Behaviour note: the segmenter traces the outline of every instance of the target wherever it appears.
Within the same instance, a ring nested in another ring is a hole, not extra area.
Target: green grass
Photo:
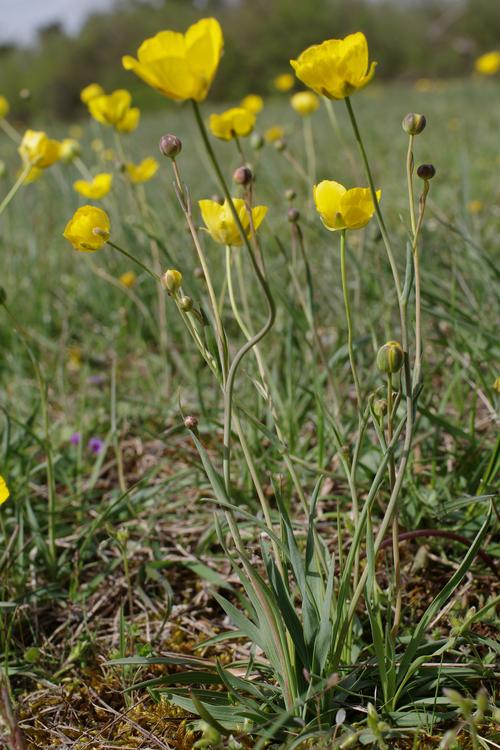
[[[0,639],[3,666],[30,747],[50,747],[59,725],[73,748],[83,727],[98,741],[119,739],[109,720],[124,710],[144,732],[125,720],[124,737],[164,737],[190,748],[192,741],[172,704],[156,707],[146,690],[121,691],[130,685],[163,674],[164,668],[112,667],[110,658],[193,653],[194,645],[230,627],[212,593],[217,588],[235,604],[244,600],[214,524],[213,491],[182,416],[197,415],[202,442],[218,470],[221,464],[222,418],[220,392],[183,326],[172,299],[164,295],[167,341],[160,342],[157,290],[151,278],[137,269],[138,283],[128,291],[116,280],[133,265],[109,247],[95,254],[76,254],[61,235],[79,200],[71,185],[79,176],[74,165],[57,165],[19,193],[1,219],[2,285],[9,309],[23,328],[21,335],[3,309],[0,318],[0,470],[13,494],[0,511]],[[403,85],[373,86],[353,99],[395,247],[398,265],[404,273],[408,220],[405,166],[407,140],[399,122],[408,111],[424,112],[429,125],[415,141],[416,163],[435,163],[421,250],[424,340],[423,391],[419,401],[415,444],[400,501],[401,531],[424,529],[451,531],[473,540],[486,516],[484,496],[494,494],[498,460],[498,395],[493,386],[498,373],[498,240],[500,229],[497,120],[500,115],[496,84],[457,81],[425,94]],[[341,568],[354,531],[347,484],[329,415],[333,415],[348,447],[358,426],[347,353],[337,235],[325,231],[312,205],[310,186],[271,145],[254,153],[245,140],[243,148],[256,173],[255,199],[270,208],[259,234],[277,310],[275,326],[262,345],[282,440],[277,439],[267,404],[252,385],[258,373],[251,355],[244,360],[237,378],[236,395],[260,481],[281,521],[289,514],[302,550],[307,525],[283,459],[285,445],[307,498],[312,495],[319,473],[324,477],[318,504],[318,527]],[[207,310],[206,292],[173,187],[170,164],[157,153],[157,144],[164,131],[178,134],[184,142],[179,164],[193,202],[219,192],[188,109],[165,107],[165,116],[145,117],[138,131],[123,142],[133,160],[157,154],[162,169],[146,187],[162,267],[182,270],[184,291]],[[384,396],[385,383],[374,365],[379,345],[399,336],[396,299],[383,246],[374,220],[364,232],[349,232],[347,266],[354,327],[354,348],[363,393]],[[456,634],[458,641],[442,658],[468,664],[464,675],[450,668],[445,683],[474,698],[482,684],[494,701],[494,609],[469,624],[466,618],[489,602],[499,579],[477,558],[440,620],[424,633],[430,642]],[[426,538],[401,545],[405,589],[402,638],[413,633],[421,614],[463,559],[467,548],[446,538]],[[397,747],[437,746],[444,730],[459,723],[456,705],[435,686],[439,671],[415,687],[410,701],[428,700],[429,709],[406,707],[407,733],[400,716],[380,714],[389,728],[370,741]],[[339,102],[340,142],[322,109],[314,120],[319,179],[335,179],[347,185],[367,184],[343,108]],[[149,265],[150,240],[118,170],[113,191],[101,204],[111,215],[113,241]],[[265,108],[258,128],[284,123],[291,154],[305,164],[301,123],[282,99]],[[224,290],[224,249],[202,236],[233,349],[243,341]],[[247,463],[237,446],[233,456],[233,503],[259,519],[259,506]],[[311,276],[309,285],[302,260],[294,259],[284,190],[295,189]],[[357,477],[364,500],[381,457],[373,433],[366,436]],[[264,302],[243,249],[239,249],[254,329],[264,321]],[[244,640],[230,646],[223,641],[196,653],[225,664],[248,657]],[[358,683],[360,712],[348,700],[346,725],[363,734],[370,691]],[[312,295],[317,328],[329,366],[320,365],[300,296]],[[83,162],[102,171],[89,142],[98,135],[113,149],[112,133],[85,125]],[[252,517],[243,514],[241,523],[249,554],[259,568],[262,555]],[[0,192],[7,193],[18,165],[13,144],[2,136],[0,154],[8,166]],[[390,590],[389,555],[377,560],[380,607],[385,610]],[[233,144],[216,144],[227,180],[240,162]],[[357,661],[372,656],[370,622],[359,611],[354,626],[366,648]],[[47,545],[49,492],[55,494],[55,558]],[[491,557],[499,557],[492,523],[482,546]],[[379,494],[373,521],[378,525],[388,498],[387,486]],[[478,734],[498,742],[489,713]],[[96,457],[86,447],[93,435],[106,442]],[[457,741],[445,747],[468,747],[467,719]],[[42,371],[41,389],[27,347]],[[324,747],[336,747],[335,738],[323,731]],[[276,747],[293,741],[276,732]],[[69,442],[75,431],[83,435],[79,447]],[[48,461],[53,467],[53,487],[47,480]],[[481,211],[470,212],[472,200],[481,202]],[[85,718],[90,704],[101,708]]]

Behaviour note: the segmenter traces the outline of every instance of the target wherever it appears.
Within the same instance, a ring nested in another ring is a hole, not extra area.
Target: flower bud
[[[192,310],[193,306],[193,299],[187,296],[182,296],[179,301],[179,305],[182,311],[184,312],[188,312]]]
[[[376,399],[373,403],[373,411],[377,417],[383,417],[387,412],[387,401],[384,399]]]
[[[274,141],[274,145],[275,149],[279,152],[283,152],[286,148],[286,142],[281,138],[278,139]]]
[[[389,341],[380,348],[377,355],[376,361],[378,369],[382,372],[389,374],[397,373],[402,368],[404,360],[404,353],[400,343],[396,341]]]
[[[287,201],[293,201],[296,197],[296,191],[290,188],[286,190],[284,194]]]
[[[224,198],[218,194],[214,194],[211,196],[211,200],[214,202],[220,204],[218,205],[223,205],[224,203]]]
[[[165,287],[170,294],[176,294],[180,287],[182,283],[182,275],[178,270],[169,269],[163,276],[163,282]]]
[[[290,207],[292,208],[289,208],[287,213],[288,221],[291,223],[296,223],[299,221],[300,217],[300,213],[298,209],[294,207]]]
[[[417,173],[418,177],[419,177],[425,181],[427,181],[431,179],[435,176],[436,172],[435,167],[431,164],[421,164],[417,169]]]
[[[161,153],[165,156],[174,159],[181,152],[182,148],[182,141],[176,136],[172,134],[166,134],[160,139],[159,146]]]
[[[410,135],[414,136],[420,134],[425,129],[426,125],[426,120],[425,116],[420,114],[414,113],[408,113],[404,118],[402,122],[402,127],[405,132]]]
[[[233,180],[236,184],[240,185],[245,186],[249,185],[253,179],[253,175],[251,170],[246,166],[241,166],[236,169],[233,175]]]
[[[256,150],[260,150],[263,146],[264,144],[264,140],[261,134],[254,132],[251,137],[250,140],[250,144],[252,149]]]
[[[185,418],[184,423],[185,427],[190,430],[192,431],[196,431],[198,426],[198,419],[194,416],[190,415]]]

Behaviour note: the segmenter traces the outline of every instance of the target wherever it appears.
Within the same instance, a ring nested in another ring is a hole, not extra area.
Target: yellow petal
[[[10,492],[5,480],[3,476],[0,475],[0,505],[4,503],[9,497],[10,496]]]
[[[346,188],[337,182],[329,180],[324,180],[313,188],[313,195],[317,211],[326,227],[332,231],[345,228],[345,223],[342,216],[341,207],[341,201],[346,192]]]
[[[63,235],[73,246],[76,250],[83,251],[95,251],[103,247],[109,237],[110,231],[110,223],[109,218],[103,210],[94,206],[86,205],[77,210],[66,226]]]

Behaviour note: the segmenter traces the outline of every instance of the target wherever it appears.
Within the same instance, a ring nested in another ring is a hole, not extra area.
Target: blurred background
[[[98,81],[107,91],[123,86],[132,91],[135,103],[145,109],[164,107],[166,101],[121,67],[122,54],[134,53],[143,39],[165,28],[184,30],[187,25],[204,15],[215,15],[223,26],[226,44],[224,64],[220,68],[211,92],[212,100],[237,100],[250,91],[262,94],[270,93],[274,75],[290,70],[288,60],[310,44],[362,29],[368,37],[373,59],[378,60],[377,79],[455,78],[471,74],[476,55],[500,47],[500,0],[21,0],[0,0],[0,93],[9,98],[14,118],[29,120],[35,115],[46,119],[74,119],[87,112],[79,100],[79,91],[88,83]]]

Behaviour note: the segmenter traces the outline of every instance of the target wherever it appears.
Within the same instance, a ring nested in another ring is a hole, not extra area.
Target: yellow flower
[[[500,51],[491,51],[480,56],[475,62],[475,71],[483,75],[496,75],[500,70]]]
[[[119,278],[120,283],[127,288],[131,288],[135,283],[137,278],[135,273],[131,270],[122,274]]]
[[[88,108],[92,117],[99,122],[105,125],[110,125],[118,128],[119,124],[127,118],[130,110],[131,100],[131,93],[124,89],[118,89],[108,95],[104,94],[94,97],[88,102]]]
[[[292,96],[290,102],[293,109],[302,116],[308,116],[318,109],[320,102],[319,98],[311,91],[305,91],[296,93]]]
[[[295,71],[298,78],[317,93],[332,99],[342,99],[367,85],[374,75],[376,63],[369,64],[367,40],[363,33],[358,32],[341,39],[330,39],[318,45],[313,45],[302,52],[298,59],[289,61]]]
[[[60,159],[67,163],[72,161],[76,158],[80,156],[82,151],[81,146],[79,142],[73,138],[65,138],[60,144]]]
[[[86,205],[77,210],[66,226],[63,235],[73,246],[76,250],[83,251],[96,251],[103,247],[109,238],[110,230],[110,223],[108,215],[101,209],[94,206]]]
[[[36,167],[31,167],[22,184],[30,184],[36,181],[41,177],[43,173],[43,169]]]
[[[10,492],[3,476],[1,474],[0,476],[0,505],[4,503],[9,497],[10,496]]]
[[[275,78],[273,82],[274,86],[278,91],[282,92],[286,92],[290,91],[293,87],[295,82],[293,75],[289,73],[284,73],[279,75]]]
[[[326,180],[313,187],[313,194],[316,207],[323,223],[328,230],[332,231],[348,229],[361,229],[369,222],[375,212],[375,208],[371,195],[371,191],[367,188],[354,188],[348,190],[338,182]],[[378,202],[381,196],[380,189],[377,193]]]
[[[277,125],[269,128],[264,132],[264,138],[268,143],[272,143],[283,138],[285,133],[285,129],[281,126]]]
[[[67,368],[72,372],[76,372],[80,370],[82,366],[82,353],[81,349],[77,346],[70,346],[68,349],[68,355]]]
[[[91,147],[94,152],[98,153],[102,152],[104,148],[104,144],[101,138],[94,138],[91,142]]]
[[[8,114],[10,109],[10,106],[8,100],[2,95],[0,95],[0,119],[1,119],[5,118]]]
[[[124,68],[133,71],[150,86],[169,98],[180,101],[193,99],[199,102],[205,99],[218,67],[223,49],[223,37],[221,27],[215,18],[206,18],[199,21],[188,28],[185,34],[168,30],[162,31],[142,43],[137,52],[138,59],[128,56],[121,58]]]
[[[49,139],[45,132],[39,131],[27,130],[24,135],[18,150],[24,163],[29,164],[40,169],[48,168],[60,158],[60,144],[55,140]]]
[[[108,194],[111,188],[113,178],[110,173],[99,173],[91,180],[78,180],[73,183],[74,190],[83,196],[92,200],[100,200]]]
[[[254,94],[250,94],[245,96],[240,103],[240,106],[256,115],[261,112],[264,106],[264,101],[262,97]]]
[[[126,170],[130,180],[134,183],[141,183],[150,180],[156,173],[159,167],[159,163],[152,157],[148,157],[137,165],[130,163],[126,163]]]
[[[483,203],[479,200],[475,199],[477,200],[472,200],[468,203],[467,207],[469,212],[472,214],[477,214],[482,212],[484,208],[484,207]]]
[[[213,239],[220,244],[238,246],[243,244],[243,240],[228,203],[227,198],[222,205],[212,200],[200,200],[199,205],[206,228]],[[245,206],[245,202],[241,199],[233,199],[233,203],[247,236],[250,237],[251,233],[250,220]],[[252,209],[252,217],[253,225],[256,232],[267,212],[267,206],[257,206]]]
[[[104,95],[104,90],[99,84],[95,83],[91,83],[81,90],[80,94],[80,98],[83,103],[87,104],[94,98],[98,96]]]
[[[138,126],[140,118],[140,110],[136,107],[131,107],[126,113],[122,119],[116,124],[116,128],[119,132],[130,133],[134,131]]]
[[[211,114],[209,121],[209,127],[214,136],[220,139],[228,141],[235,137],[243,137],[249,135],[253,129],[256,119],[255,115],[247,109],[241,108],[232,108],[220,114]]]
[[[496,393],[500,394],[500,377],[496,377],[496,378],[493,384],[493,389],[494,389]]]
[[[107,148],[100,152],[100,156],[103,161],[111,161],[111,162],[115,160],[115,153],[113,149],[111,148]]]

